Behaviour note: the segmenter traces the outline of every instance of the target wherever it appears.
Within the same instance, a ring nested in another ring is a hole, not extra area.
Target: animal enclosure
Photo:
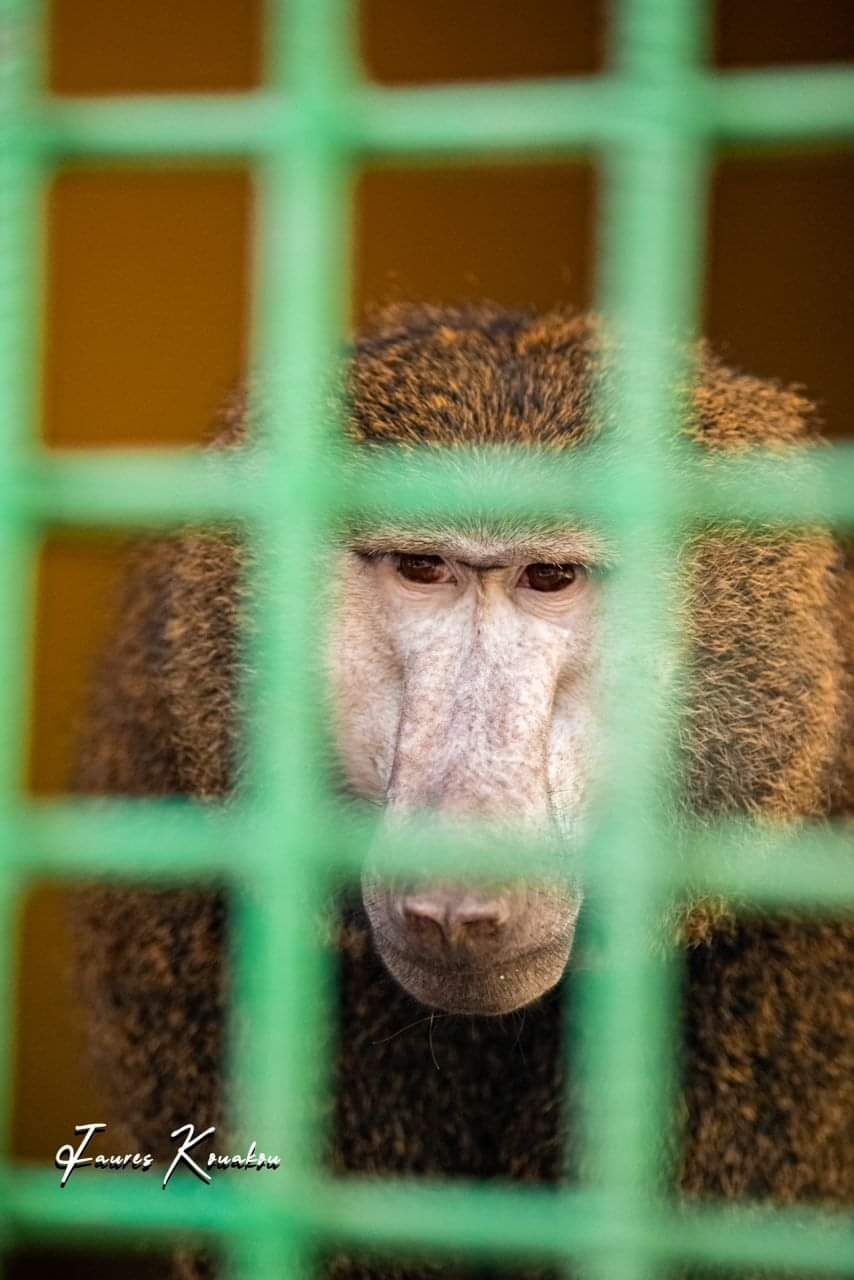
[[[361,492],[333,471],[317,394],[336,359],[349,226],[348,176],[368,158],[453,156],[461,163],[594,149],[604,182],[599,299],[627,356],[614,371],[607,396],[613,431],[631,434],[640,445],[605,494],[592,471],[572,505],[609,522],[619,545],[657,572],[688,521],[702,515],[743,519],[854,522],[854,460],[849,450],[827,451],[804,471],[756,458],[693,473],[686,457],[679,486],[665,481],[679,414],[672,393],[684,370],[670,335],[695,327],[707,163],[714,143],[854,138],[854,71],[710,73],[703,65],[704,6],[688,0],[626,0],[615,6],[612,71],[590,79],[489,88],[384,89],[362,81],[353,62],[347,4],[305,0],[270,5],[267,79],[262,93],[155,101],[44,103],[39,90],[40,6],[4,0],[3,261],[6,274],[2,351],[4,508],[0,560],[0,685],[5,695],[2,784],[5,788],[2,902],[7,920],[20,885],[36,874],[227,878],[239,896],[240,1004],[256,1033],[234,1070],[251,1127],[287,1154],[276,1177],[245,1191],[239,1183],[110,1186],[109,1194],[80,1180],[57,1193],[55,1172],[3,1171],[0,1201],[10,1239],[97,1237],[106,1231],[166,1240],[191,1229],[232,1257],[237,1274],[271,1276],[329,1244],[513,1259],[523,1254],[572,1259],[608,1279],[660,1272],[679,1259],[797,1265],[838,1274],[854,1269],[852,1224],[813,1222],[802,1212],[733,1218],[727,1210],[679,1211],[650,1197],[656,1137],[664,1122],[673,974],[649,953],[647,926],[693,856],[708,890],[741,893],[755,901],[826,908],[854,901],[854,873],[841,836],[823,829],[779,840],[769,872],[770,837],[734,828],[674,833],[661,828],[657,796],[667,744],[641,678],[644,665],[672,641],[671,626],[628,575],[614,577],[615,598],[632,619],[633,665],[627,663],[614,702],[609,823],[593,833],[594,894],[604,907],[607,963],[588,993],[599,1051],[586,1079],[595,1181],[577,1191],[532,1191],[490,1186],[370,1186],[330,1180],[318,1165],[317,1101],[325,1080],[317,1048],[328,988],[307,924],[332,871],[357,867],[371,832],[342,824],[315,768],[320,731],[309,677],[315,632],[305,567],[316,538],[335,516],[377,495],[400,510],[483,501],[509,511],[566,511],[559,465],[520,458],[510,487],[501,469],[480,493],[400,472],[368,477]],[[259,175],[263,287],[256,301],[257,352],[272,402],[264,479],[242,471],[240,457],[48,455],[32,444],[37,203],[49,167],[68,156],[206,159],[224,154],[251,160]],[[250,755],[251,797],[227,813],[170,805],[22,803],[16,789],[28,636],[22,626],[37,540],[45,526],[157,527],[236,519],[247,525],[265,578],[288,562],[287,589],[266,603],[256,646],[259,675]],[[435,863],[453,862],[455,850],[433,841]],[[402,865],[407,849],[387,848],[388,866]],[[663,875],[661,845],[674,855]],[[753,843],[757,857],[733,860]]]

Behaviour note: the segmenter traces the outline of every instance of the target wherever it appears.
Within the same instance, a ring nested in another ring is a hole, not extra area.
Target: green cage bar
[[[653,675],[657,654],[672,652],[677,602],[668,569],[683,495],[669,477],[668,453],[680,427],[672,390],[684,376],[676,335],[693,330],[703,240],[704,154],[695,124],[698,102],[691,83],[703,46],[704,6],[643,1],[614,5],[614,72],[638,87],[643,125],[634,136],[612,141],[605,148],[599,296],[622,355],[609,384],[612,432],[633,438],[618,467],[620,495],[644,493],[644,513],[617,512],[617,570],[611,607],[621,611],[621,638],[610,645],[617,673],[608,723],[608,815],[595,836],[589,865],[596,868],[594,898],[603,904],[600,942],[608,958],[603,972],[586,980],[585,1015],[593,1028],[583,1084],[587,1147],[596,1186],[613,1201],[613,1221],[641,1228],[657,1190],[658,1133],[666,1132],[673,997],[670,969],[656,957],[652,939],[667,887],[658,874],[662,833],[657,821],[666,752]],[[650,1253],[618,1232],[610,1247],[599,1250],[590,1273],[606,1280],[643,1280],[661,1273]],[[633,567],[639,556],[650,568],[664,595],[656,608]],[[638,824],[638,814],[653,814],[653,821]]]
[[[237,1184],[99,1187],[79,1181],[58,1192],[54,1170],[12,1170],[5,1140],[0,1165],[0,1242],[200,1238],[231,1259],[237,1276],[297,1274],[319,1246],[341,1245],[519,1261],[523,1257],[581,1261],[587,1274],[621,1280],[663,1275],[674,1262],[795,1266],[830,1275],[854,1273],[854,1217],[777,1209],[735,1217],[723,1206],[677,1209],[656,1193],[653,1139],[667,1103],[671,989],[668,967],[646,960],[646,930],[663,895],[683,885],[688,864],[709,891],[740,892],[762,902],[830,907],[854,903],[850,841],[832,828],[772,835],[735,823],[674,834],[652,821],[640,839],[636,813],[655,814],[668,745],[654,703],[626,661],[611,718],[613,774],[608,823],[591,838],[599,871],[590,887],[605,907],[607,967],[587,995],[599,1050],[587,1067],[585,1099],[594,1182],[576,1190],[335,1181],[319,1165],[318,1105],[327,1074],[316,1047],[329,1005],[328,978],[305,923],[335,870],[354,870],[374,833],[370,822],[343,823],[317,769],[321,699],[313,659],[318,634],[302,581],[306,552],[336,514],[373,503],[392,510],[466,508],[473,495],[435,462],[416,473],[392,461],[354,480],[336,472],[320,395],[333,375],[346,281],[350,175],[369,158],[519,161],[593,150],[605,180],[600,300],[626,351],[609,388],[613,434],[630,431],[644,443],[606,488],[591,461],[574,460],[574,510],[608,521],[618,539],[660,566],[688,520],[707,514],[741,520],[854,522],[854,446],[836,446],[803,466],[770,457],[702,462],[685,452],[675,483],[657,461],[674,453],[678,416],[668,390],[681,372],[672,336],[693,328],[699,290],[705,175],[714,145],[854,140],[854,67],[713,73],[703,60],[708,7],[702,0],[615,0],[610,70],[591,78],[485,86],[385,89],[364,81],[354,57],[350,0],[268,0],[268,68],[263,89],[239,95],[54,100],[39,83],[45,15],[38,0],[0,0],[0,274],[0,697],[0,922],[2,926],[0,1104],[8,1117],[12,927],[15,899],[25,881],[40,874],[228,878],[238,901],[236,1015],[252,1024],[256,1042],[232,1063],[239,1107],[270,1144],[288,1152],[279,1177],[245,1195]],[[39,449],[33,431],[40,187],[53,165],[74,156],[133,164],[238,156],[254,163],[261,196],[257,239],[255,351],[267,398],[263,478],[240,457],[120,451],[71,456]],[[46,526],[151,526],[242,520],[257,552],[258,626],[248,794],[225,812],[151,802],[25,802],[19,787],[33,548]],[[519,456],[509,485],[504,465],[485,468],[477,500],[520,513],[566,510],[561,467]],[[670,610],[655,610],[617,573],[613,600],[632,621],[633,658],[642,665],[672,641]],[[453,844],[425,827],[423,847],[437,867],[454,864]],[[405,866],[407,847],[390,837],[377,852],[389,868]],[[619,714],[620,702],[634,707],[631,726]],[[670,864],[661,866],[660,843],[671,845]]]
[[[40,25],[28,20],[19,5],[0,4],[0,222],[0,487],[14,487],[14,479],[29,446],[29,427],[33,417],[33,401],[36,298],[38,294],[36,237],[39,221],[39,163],[22,119],[35,96],[40,68],[39,51]],[[7,1151],[11,1095],[11,998],[15,928],[15,859],[18,842],[16,820],[23,775],[20,745],[25,740],[26,682],[29,642],[29,597],[35,569],[35,530],[17,519],[0,520],[0,712],[4,728],[0,738],[0,982],[0,1098],[2,1150]]]

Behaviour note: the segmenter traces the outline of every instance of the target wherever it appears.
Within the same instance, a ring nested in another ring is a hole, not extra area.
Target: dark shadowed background
[[[221,399],[246,370],[252,186],[247,170],[208,166],[193,170],[171,164],[166,170],[70,167],[57,174],[49,198],[42,433],[49,445],[66,447],[193,442],[202,438]],[[830,433],[850,436],[854,398],[854,269],[850,247],[854,208],[854,154],[794,150],[720,157],[712,183],[704,329],[731,363],[802,385],[819,402]],[[594,290],[596,175],[590,163],[512,167],[387,169],[364,172],[356,186],[356,228],[350,312],[354,322],[380,302],[412,298],[442,301],[489,298],[513,305],[589,304]],[[258,84],[261,61],[261,4],[243,0],[52,0],[51,84],[58,93],[237,90]],[[371,75],[387,83],[589,73],[603,66],[605,5],[583,0],[363,0],[359,20],[363,57]],[[22,903],[20,979],[17,999],[15,1155],[49,1161],[77,1123],[103,1114],[102,1104],[86,1065],[78,1012],[71,996],[68,947],[57,889],[45,883]],[[63,791],[87,668],[104,633],[123,557],[108,539],[54,538],[42,557],[33,681],[29,787],[42,795]],[[851,0],[719,0],[713,7],[715,60],[724,67],[854,60]],[[20,1257],[11,1273],[20,1277],[114,1274],[116,1266],[69,1255]]]

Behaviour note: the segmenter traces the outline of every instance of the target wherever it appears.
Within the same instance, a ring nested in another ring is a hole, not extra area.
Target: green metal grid
[[[617,573],[613,591],[634,642],[613,700],[608,824],[594,833],[595,892],[606,905],[608,966],[589,995],[598,1048],[585,1079],[594,1180],[579,1190],[334,1181],[318,1166],[318,1106],[324,1081],[315,1046],[325,1006],[325,972],[309,936],[310,903],[320,903],[331,870],[356,867],[372,831],[365,823],[343,824],[319,782],[317,698],[309,696],[316,628],[298,565],[335,515],[374,499],[387,511],[479,502],[510,510],[566,510],[561,466],[520,457],[510,486],[501,466],[486,470],[477,494],[436,463],[414,476],[393,466],[356,479],[339,468],[316,398],[334,364],[345,289],[349,175],[367,159],[477,161],[596,151],[605,183],[599,298],[626,353],[609,384],[613,429],[637,441],[606,490],[594,464],[573,460],[573,510],[605,517],[620,546],[642,552],[655,575],[687,520],[698,515],[793,522],[822,517],[854,524],[854,449],[837,446],[804,468],[772,458],[680,462],[680,481],[668,480],[678,415],[671,392],[682,371],[672,334],[692,329],[699,291],[705,179],[712,148],[719,144],[854,140],[854,68],[712,73],[702,63],[707,7],[703,0],[621,0],[613,5],[611,69],[597,77],[495,86],[387,89],[364,82],[355,62],[348,0],[268,0],[268,67],[263,89],[239,95],[53,100],[41,90],[42,5],[33,0],[0,0],[0,672],[0,912],[2,916],[0,1110],[8,1119],[14,902],[26,881],[41,874],[191,877],[226,874],[239,894],[239,1000],[254,1037],[235,1066],[244,1113],[268,1146],[286,1155],[275,1178],[199,1183],[98,1186],[81,1178],[58,1193],[54,1171],[0,1167],[0,1242],[172,1237],[190,1230],[230,1255],[240,1276],[294,1274],[319,1243],[583,1260],[588,1274],[621,1280],[660,1274],[675,1260],[810,1268],[817,1273],[854,1273],[854,1219],[780,1210],[734,1215],[724,1205],[677,1210],[652,1194],[654,1140],[665,1119],[671,1006],[668,967],[651,961],[646,932],[660,902],[692,868],[692,883],[763,902],[824,907],[854,902],[854,862],[843,833],[823,828],[775,836],[735,824],[673,834],[654,822],[666,743],[642,669],[671,640],[670,616]],[[106,162],[241,157],[254,163],[261,185],[256,348],[272,403],[263,479],[234,456],[213,461],[181,453],[46,454],[34,440],[40,197],[53,165],[78,156]],[[288,563],[288,590],[265,595],[257,651],[262,699],[250,748],[251,795],[224,814],[156,802],[30,803],[20,797],[33,554],[45,525],[160,525],[234,517],[245,521],[260,552],[259,580]],[[454,847],[425,828],[422,846],[438,868],[453,861]],[[407,864],[408,843],[386,836],[380,853],[391,869]],[[662,835],[672,854],[662,866]]]

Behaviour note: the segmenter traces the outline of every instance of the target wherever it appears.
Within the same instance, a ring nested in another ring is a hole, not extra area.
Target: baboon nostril
[[[425,941],[438,941],[440,935],[444,936],[446,931],[446,917],[443,905],[425,897],[405,897],[399,905],[405,926],[417,933]]]
[[[506,923],[509,917],[509,906],[503,898],[482,899],[464,899],[450,910],[450,919],[453,924],[468,930],[476,930],[485,934],[496,932]]]
[[[437,939],[439,934],[450,945],[475,945],[497,934],[508,921],[510,914],[509,904],[503,897],[481,898],[474,895],[452,895],[440,893],[406,895],[401,902],[401,910],[405,924],[419,932],[424,940]]]

